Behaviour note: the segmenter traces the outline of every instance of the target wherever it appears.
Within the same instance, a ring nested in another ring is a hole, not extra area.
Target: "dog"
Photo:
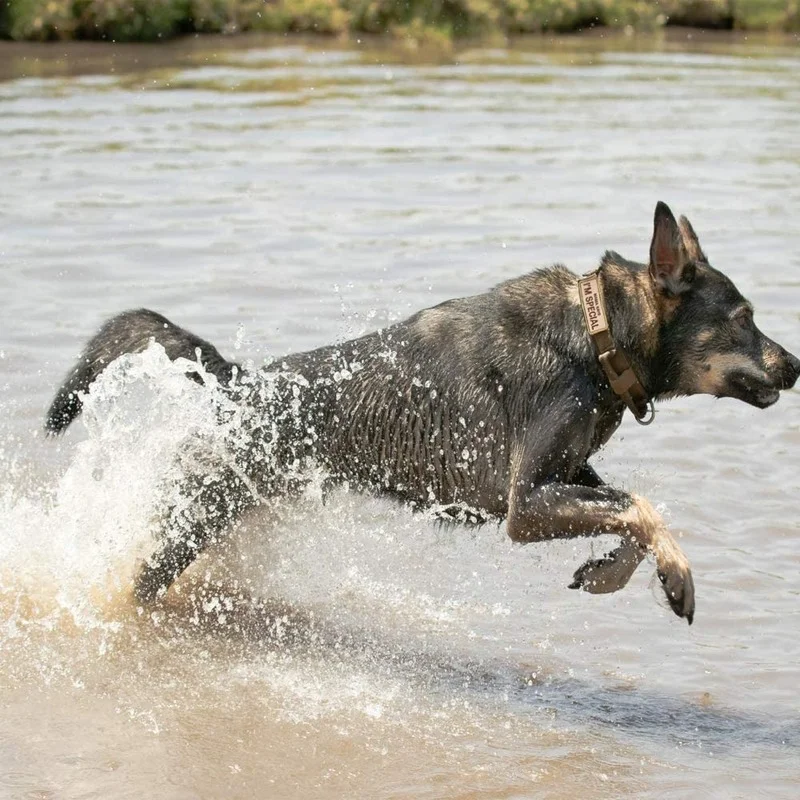
[[[199,442],[175,504],[163,514],[156,548],[134,577],[134,594],[143,605],[154,603],[209,544],[219,540],[253,507],[299,493],[313,467],[324,470],[326,484],[395,498],[416,509],[431,509],[441,518],[478,524],[504,520],[511,540],[523,543],[615,533],[620,545],[605,557],[587,562],[576,571],[570,587],[601,594],[622,589],[648,553],[654,557],[662,586],[673,612],[691,625],[695,610],[694,584],[688,560],[652,505],[644,498],[606,485],[588,462],[616,431],[627,408],[643,423],[652,420],[652,401],[697,394],[736,398],[758,408],[770,407],[800,376],[800,361],[755,327],[752,307],[729,278],[710,264],[689,221],[657,203],[648,264],[632,262],[608,250],[594,273],[582,279],[560,264],[505,281],[484,294],[451,300],[418,312],[406,320],[348,342],[293,355],[249,373],[223,357],[212,345],[148,309],[127,311],[106,322],[87,346],[56,396],[46,416],[46,430],[59,434],[81,411],[83,396],[107,365],[122,354],[140,352],[155,340],[171,358],[198,359],[241,415],[228,455],[205,452]]]

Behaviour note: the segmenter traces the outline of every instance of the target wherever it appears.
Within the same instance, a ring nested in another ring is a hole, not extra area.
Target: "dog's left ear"
[[[666,204],[659,201],[656,206],[654,220],[654,231],[650,249],[650,258],[649,271],[655,285],[667,294],[678,295],[688,290],[694,277],[694,264],[684,244],[684,238],[672,212]]]

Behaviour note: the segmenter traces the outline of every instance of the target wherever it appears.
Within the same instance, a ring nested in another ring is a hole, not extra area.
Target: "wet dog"
[[[757,329],[751,306],[726,276],[710,265],[689,222],[657,204],[648,264],[633,263],[612,252],[605,253],[595,274],[582,280],[561,265],[542,269],[508,281],[483,294],[447,301],[397,324],[342,344],[293,355],[250,374],[223,358],[213,346],[149,310],[128,311],[109,320],[91,340],[51,405],[45,423],[50,433],[62,432],[80,412],[83,394],[112,360],[158,342],[170,358],[199,359],[243,416],[228,454],[202,453],[188,466],[179,501],[164,513],[157,548],[135,577],[135,592],[143,604],[157,600],[208,544],[224,536],[249,508],[301,491],[312,466],[324,470],[327,484],[394,497],[418,509],[432,509],[445,518],[475,522],[505,520],[509,537],[520,543],[615,533],[621,540],[616,550],[577,569],[571,586],[598,594],[623,588],[644,557],[651,552],[672,610],[691,624],[695,607],[693,580],[688,560],[648,500],[605,485],[588,462],[618,428],[627,407],[643,422],[653,401],[697,393],[736,398],[762,409],[772,405],[800,376],[800,361]]]

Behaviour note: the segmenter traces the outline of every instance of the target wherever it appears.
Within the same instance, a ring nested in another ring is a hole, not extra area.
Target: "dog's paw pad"
[[[624,587],[628,582],[645,555],[640,549],[623,543],[620,547],[600,559],[592,559],[583,564],[575,573],[569,588],[583,590],[593,594],[602,594],[615,592]]]

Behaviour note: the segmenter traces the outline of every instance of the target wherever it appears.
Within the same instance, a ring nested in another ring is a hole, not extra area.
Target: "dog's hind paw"
[[[568,588],[575,589],[582,589],[590,593],[599,594],[616,592],[626,585],[646,554],[642,548],[633,543],[624,542],[617,548],[608,554],[604,558],[589,560],[574,573],[573,580]]]

